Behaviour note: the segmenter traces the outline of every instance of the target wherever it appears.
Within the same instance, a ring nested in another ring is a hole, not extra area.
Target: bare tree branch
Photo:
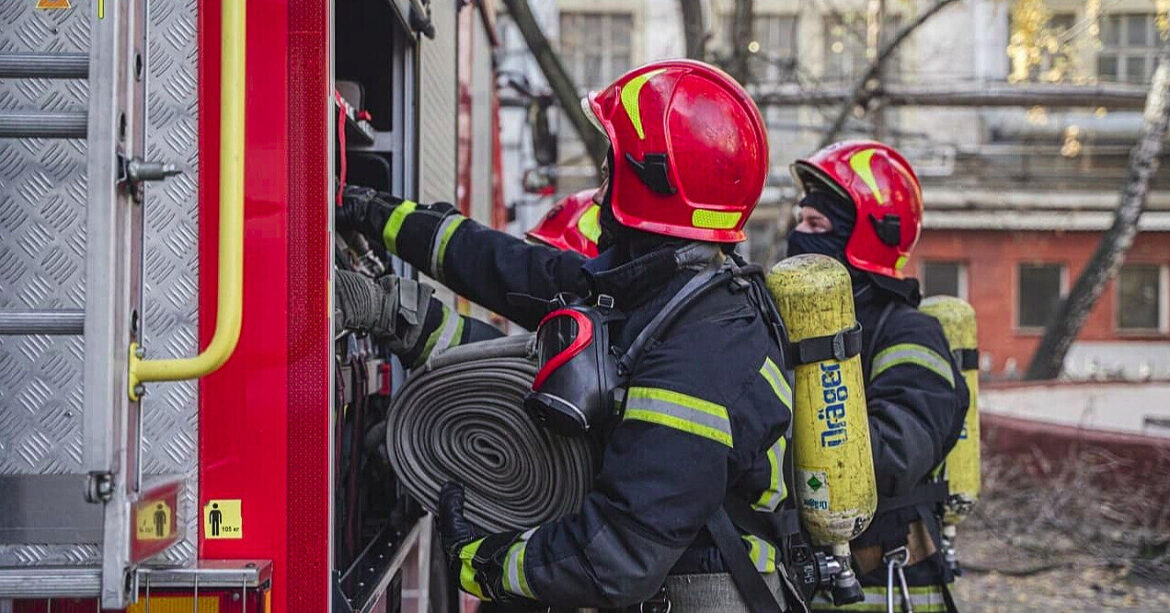
[[[1094,253],[1077,279],[1070,293],[1061,303],[1055,318],[1047,327],[1025,375],[1027,379],[1051,379],[1059,376],[1066,355],[1087,317],[1109,281],[1115,278],[1138,231],[1138,223],[1146,205],[1150,179],[1157,170],[1170,116],[1170,43],[1163,42],[1145,106],[1144,119],[1138,142],[1132,151],[1113,225],[1104,234]]]
[[[709,37],[703,18],[703,7],[701,2],[694,0],[678,0],[682,17],[687,58],[703,61],[706,55],[706,47]]]
[[[919,27],[948,5],[953,4],[957,0],[940,0],[918,15],[915,20],[903,27],[885,44],[881,47],[876,56],[854,86],[848,99],[841,107],[829,130],[822,138],[820,147],[824,147],[835,141],[854,109],[860,106],[871,97],[878,86],[878,78],[885,64],[902,43]]]
[[[753,0],[735,0],[735,7],[732,24],[732,55],[726,68],[729,74],[741,84],[751,83],[750,54],[747,46],[753,38],[753,23],[754,13]]]
[[[593,127],[581,108],[579,90],[565,69],[558,55],[553,49],[532,14],[527,0],[503,0],[508,11],[521,33],[530,51],[537,61],[562,110],[584,144],[598,172],[608,149],[608,144],[604,136]]]

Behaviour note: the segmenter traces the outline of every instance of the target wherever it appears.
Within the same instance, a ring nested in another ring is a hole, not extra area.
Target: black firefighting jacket
[[[504,589],[554,606],[611,608],[633,604],[653,596],[669,572],[722,572],[722,562],[703,526],[731,492],[757,509],[774,510],[787,495],[782,474],[792,393],[779,348],[769,333],[763,316],[746,292],[729,286],[701,296],[683,313],[660,343],[647,349],[631,373],[624,395],[624,417],[606,434],[600,472],[579,513],[525,531],[511,547],[505,561]],[[668,246],[631,259],[614,249],[589,262],[579,254],[526,243],[463,218],[445,204],[426,206],[406,202],[398,207],[385,225],[382,236],[388,249],[460,294],[528,328],[534,328],[546,311],[533,300],[516,300],[517,293],[547,300],[563,290],[584,296],[599,291],[613,296],[626,318],[614,332],[615,344],[622,350],[696,271],[679,265],[676,249]],[[779,558],[774,544],[747,534],[743,542],[760,572],[773,572]]]
[[[896,283],[865,276],[855,280],[855,308],[863,330],[863,362],[867,404],[879,500],[907,496],[928,479],[957,442],[969,402],[967,388],[938,321],[916,309],[919,299],[915,282]],[[937,526],[932,503],[926,502],[878,514],[866,532],[853,541],[854,547],[878,543],[890,549],[904,541],[909,523],[922,519],[936,536]],[[906,570],[910,585],[930,585],[952,580],[941,555]],[[885,586],[885,568],[861,578],[863,584]]]

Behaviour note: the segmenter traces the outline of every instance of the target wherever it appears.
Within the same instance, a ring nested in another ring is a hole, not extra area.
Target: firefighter
[[[840,259],[851,272],[856,314],[863,330],[862,351],[866,394],[879,502],[877,515],[865,533],[851,543],[870,611],[887,603],[886,584],[891,575],[904,574],[910,603],[915,610],[953,610],[947,584],[954,579],[939,549],[939,528],[934,511],[946,494],[943,484],[931,482],[932,474],[958,439],[968,402],[965,382],[953,361],[940,323],[916,309],[921,298],[917,280],[905,276],[901,270],[920,235],[922,212],[921,187],[913,169],[895,149],[877,142],[855,141],[834,144],[792,165],[792,175],[805,194],[799,203],[800,222],[788,236],[788,256],[815,252]],[[817,610],[836,610],[819,594],[813,603]],[[895,602],[902,603],[901,577],[895,577]]]
[[[501,336],[501,332],[490,324],[458,313],[433,296],[433,287],[415,280],[389,275],[376,279],[351,271],[338,269],[335,276],[335,319],[338,328],[370,332],[385,339],[389,349],[409,367],[416,367],[425,362],[435,351]],[[585,190],[571,195],[556,203],[526,235],[533,242],[578,252],[587,257],[597,256],[598,220],[599,206],[593,202],[594,190]],[[376,190],[357,186],[347,186],[344,197],[351,201],[378,198]]]
[[[730,269],[726,254],[744,237],[743,229],[762,191],[768,170],[766,131],[758,110],[741,86],[723,72],[700,62],[671,59],[637,68],[583,101],[583,107],[609,140],[610,150],[595,199],[600,208],[599,256],[590,260],[578,253],[529,244],[466,219],[447,204],[421,204],[387,196],[371,199],[345,198],[337,220],[383,241],[388,249],[457,292],[527,328],[536,328],[549,311],[548,301],[565,291],[621,313],[605,326],[611,340],[592,355],[619,353],[641,343],[639,333],[678,296],[690,295],[695,280],[727,279],[719,288],[696,297],[634,363],[618,393],[624,410],[613,422],[592,424],[604,444],[602,467],[579,513],[527,530],[483,535],[463,517],[463,485],[447,484],[439,500],[440,536],[467,593],[513,607],[537,606],[742,611],[780,610],[776,600],[796,597],[780,589],[777,544],[753,535],[724,530],[704,528],[724,513],[725,497],[770,513],[787,500],[782,473],[792,394],[782,355],[757,292],[711,271]],[[736,581],[752,585],[752,598],[741,597]],[[587,349],[604,334],[576,337]],[[735,564],[740,571],[732,579],[727,568]]]

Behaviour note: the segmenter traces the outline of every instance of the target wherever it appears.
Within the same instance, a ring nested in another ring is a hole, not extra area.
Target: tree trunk
[[[1170,44],[1163,42],[1145,106],[1144,119],[1138,141],[1131,154],[1119,202],[1112,225],[1103,235],[1096,249],[1068,295],[1061,303],[1055,318],[1047,327],[1025,375],[1030,380],[1055,378],[1060,375],[1067,352],[1079,333],[1085,320],[1109,281],[1115,278],[1138,231],[1138,223],[1146,205],[1150,179],[1157,169],[1170,114]]]
[[[563,112],[584,144],[589,155],[598,171],[608,149],[606,138],[590,123],[580,105],[580,92],[565,69],[558,55],[553,49],[532,14],[527,0],[504,0],[504,4],[521,33],[529,50],[537,61]]]
[[[728,73],[741,84],[745,85],[751,82],[751,72],[749,63],[750,53],[747,46],[753,38],[753,21],[754,15],[753,0],[735,0],[735,7],[732,25],[732,54],[727,69]]]
[[[682,16],[684,36],[686,48],[686,57],[692,59],[703,61],[706,55],[706,45],[708,41],[708,34],[704,23],[702,2],[695,0],[678,0]]]
[[[861,77],[855,84],[848,98],[839,110],[837,115],[827,132],[823,136],[820,145],[821,149],[835,141],[854,110],[869,100],[876,92],[879,86],[878,77],[887,61],[904,41],[919,27],[948,5],[953,4],[957,0],[940,0],[922,13],[913,21],[902,28],[886,43],[882,46]]]

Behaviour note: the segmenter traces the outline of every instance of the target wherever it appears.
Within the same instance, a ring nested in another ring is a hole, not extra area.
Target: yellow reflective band
[[[787,495],[786,485],[783,479],[783,460],[787,443],[786,437],[782,435],[769,449],[766,455],[768,460],[770,473],[769,486],[752,506],[756,510],[771,512],[775,511],[779,504]]]
[[[396,240],[398,235],[407,216],[416,209],[417,203],[407,200],[405,200],[393,210],[383,229],[382,234],[383,240],[386,247],[391,253],[397,255],[396,246]]]
[[[900,270],[904,267],[908,260],[908,255],[900,255],[896,261],[894,267],[896,270]]]
[[[473,595],[482,600],[489,600],[484,594],[482,588],[475,579],[476,571],[472,563],[473,558],[482,544],[484,539],[481,538],[465,546],[459,550],[458,558],[461,560],[459,580],[461,589],[468,593]]]
[[[661,425],[706,438],[733,447],[731,427],[726,408],[720,405],[674,391],[657,388],[634,387],[630,389],[626,399],[626,409],[623,419],[641,421]]]
[[[447,247],[450,239],[456,230],[467,218],[460,215],[449,215],[441,224],[438,233],[438,238],[435,243],[432,255],[431,267],[431,271],[436,278],[440,282],[444,281],[443,264]]]
[[[441,304],[442,310],[442,318],[439,327],[429,335],[423,350],[415,361],[414,367],[421,366],[429,357],[434,350],[439,341],[446,333],[448,341],[454,335],[450,334],[457,325],[461,328],[462,318],[456,313],[453,314],[449,308],[445,304]],[[458,320],[458,324],[450,318],[453,317]]]
[[[775,548],[769,543],[751,534],[741,536],[749,544],[749,555],[757,571],[764,574],[768,573],[775,572],[776,568],[775,562],[776,554]]]
[[[641,119],[639,97],[641,90],[649,79],[665,71],[665,69],[659,69],[642,74],[633,78],[623,87],[620,95],[623,106],[640,140],[645,138]]]
[[[579,219],[576,226],[583,236],[593,243],[597,243],[600,237],[601,229],[599,222],[600,207],[594,204],[585,211]]]
[[[885,586],[866,586],[864,590],[864,601],[852,604],[839,606],[833,605],[827,594],[820,592],[816,594],[810,604],[813,611],[886,612],[886,591]],[[947,611],[944,597],[941,588],[937,586],[913,586],[908,588],[910,593],[910,602],[915,612],[930,613],[941,613]],[[903,610],[903,600],[900,588],[895,588],[895,606],[898,611]]]
[[[731,229],[736,227],[742,217],[742,213],[738,212],[729,212],[700,209],[696,209],[692,215],[692,225],[697,228],[714,229]]]
[[[950,362],[932,350],[924,346],[911,343],[901,343],[885,348],[874,357],[870,379],[872,380],[888,369],[901,365],[915,365],[926,369],[936,374],[948,382],[953,389],[955,384]]]
[[[764,363],[761,367],[759,372],[772,388],[777,397],[786,408],[791,408],[792,398],[792,393],[791,388],[779,367],[767,356]]]
[[[871,161],[873,156],[877,151],[876,149],[867,149],[858,152],[851,157],[849,163],[854,172],[859,176],[874,195],[880,205],[885,205],[884,198],[880,190],[873,172]]]
[[[509,592],[535,599],[537,598],[528,585],[524,569],[524,563],[527,540],[523,535],[521,540],[511,546],[505,558],[504,573],[502,580],[504,588]]]

